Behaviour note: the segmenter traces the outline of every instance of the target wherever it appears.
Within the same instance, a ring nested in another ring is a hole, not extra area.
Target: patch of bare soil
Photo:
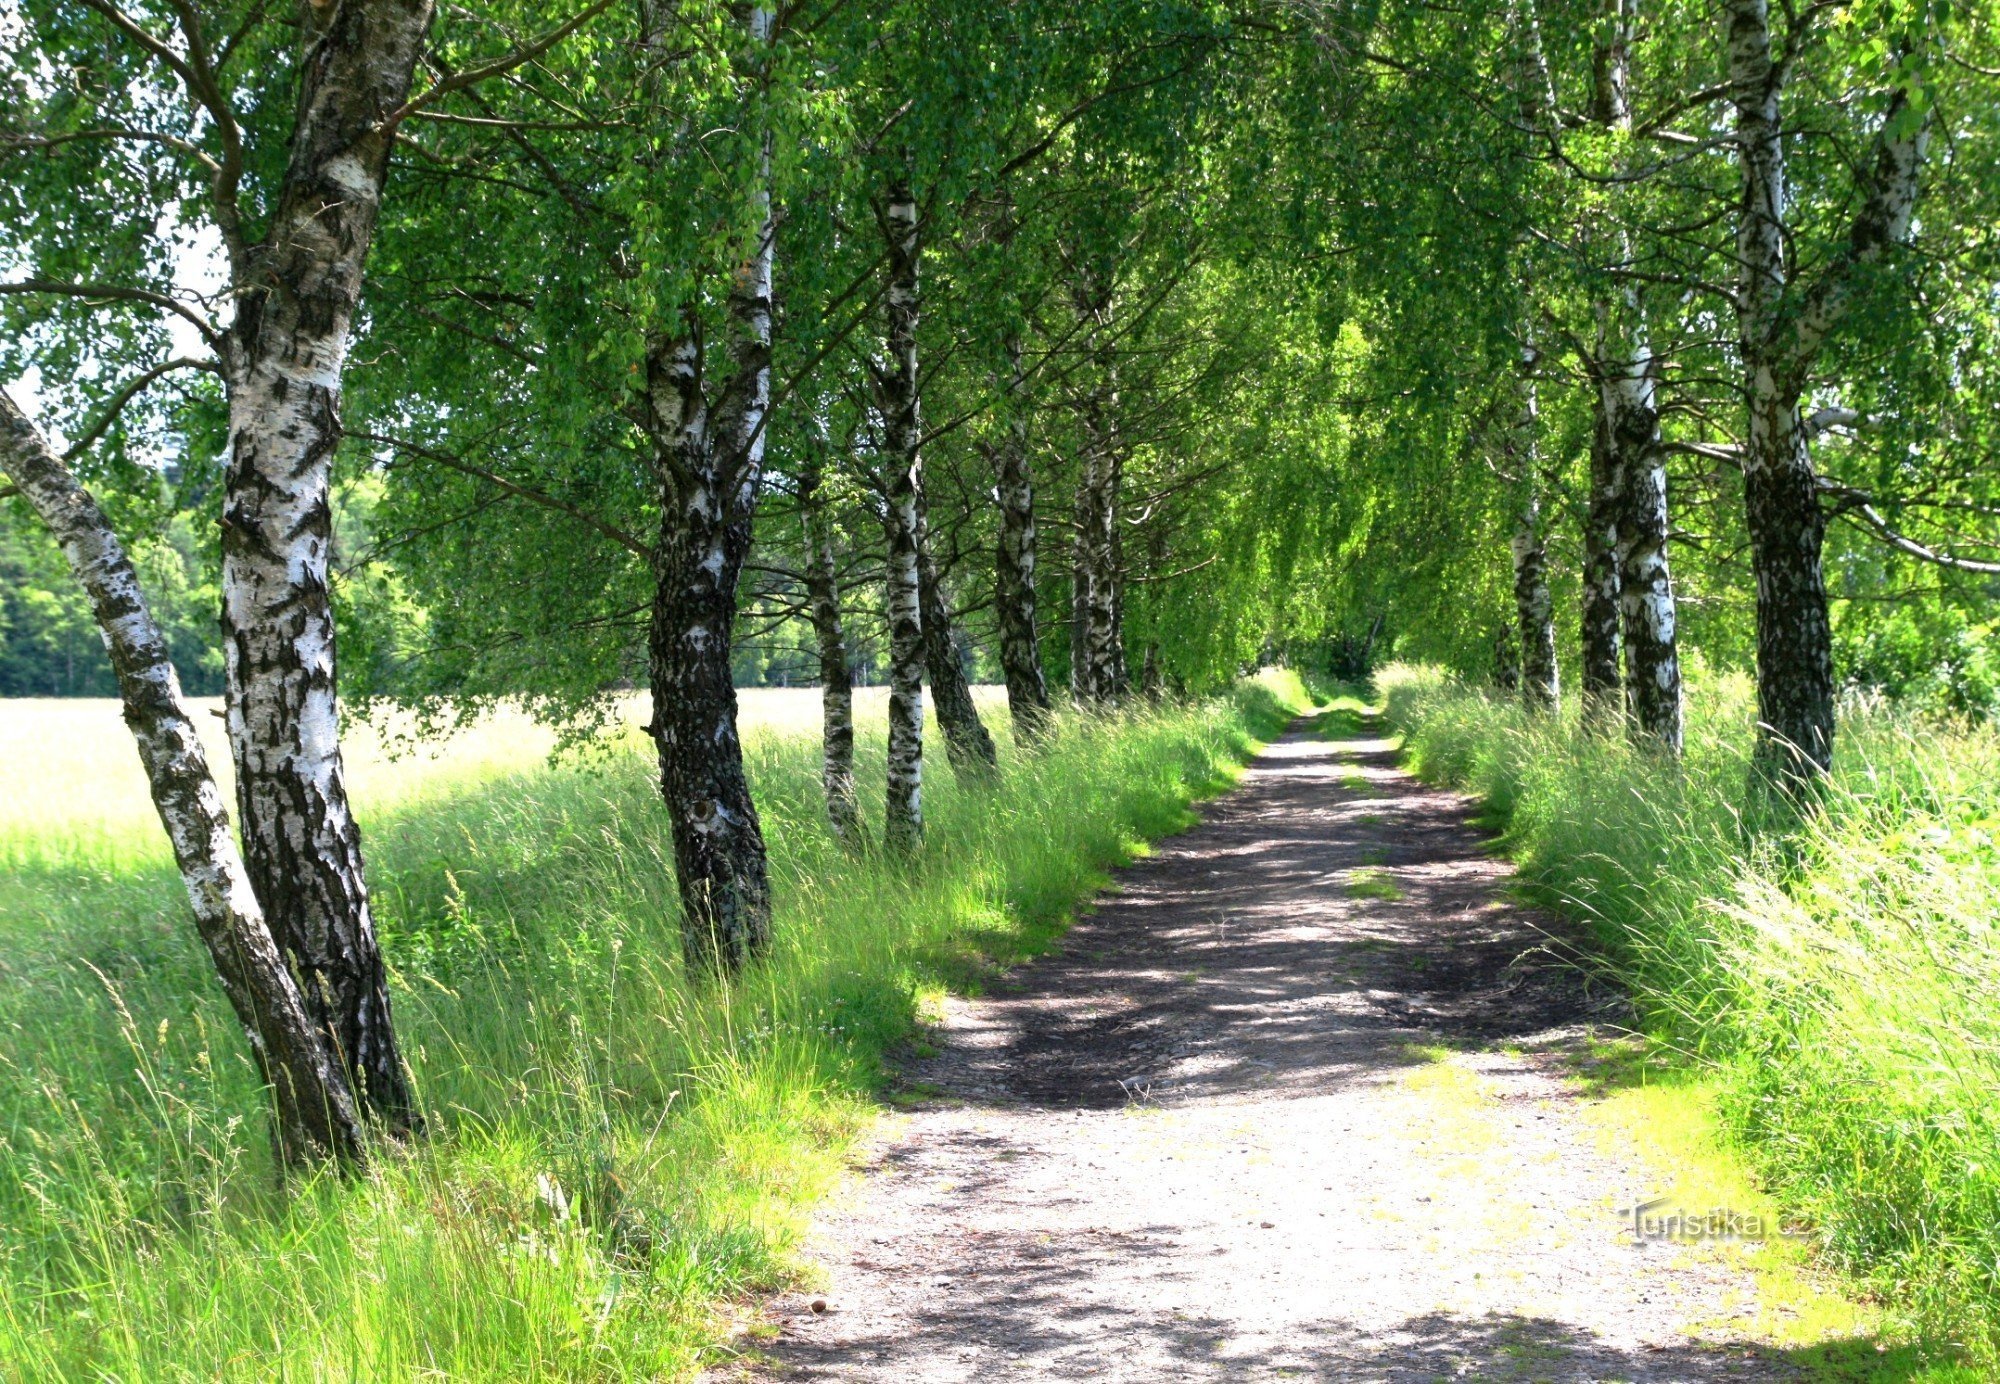
[[[974,1381],[994,1378],[1650,1381],[1789,1380],[1791,1367],[1741,1337],[1756,1291],[1742,1265],[1632,1240],[1617,1210],[1646,1195],[1646,1175],[1582,1121],[1562,1053],[1617,1015],[1617,1003],[1562,960],[1561,926],[1502,895],[1508,867],[1488,854],[1463,798],[1424,787],[1396,766],[1392,743],[1369,736],[1330,742],[1300,728],[1269,748],[1195,828],[1128,870],[1057,951],[1015,971],[998,994],[952,1005],[932,1057],[907,1064],[910,1088],[941,1093],[888,1122],[844,1200],[823,1219],[814,1249],[826,1286],[771,1302],[729,1374],[819,1380]]]

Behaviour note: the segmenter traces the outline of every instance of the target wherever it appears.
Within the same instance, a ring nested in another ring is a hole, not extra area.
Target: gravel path
[[[732,1367],[764,1379],[950,1381],[997,1379],[1694,1381],[1793,1379],[1791,1370],[1735,1330],[1755,1306],[1755,1284],[1738,1261],[1631,1241],[1616,1210],[1644,1192],[1647,1178],[1580,1117],[1564,1054],[1616,1011],[1556,958],[1550,923],[1502,897],[1507,867],[1487,854],[1462,797],[1428,789],[1396,767],[1392,744],[1369,733],[1330,742],[1301,727],[1270,747],[1195,828],[1128,870],[1056,952],[1018,970],[991,997],[952,1004],[932,1057],[906,1064],[919,1107],[889,1119],[849,1192],[823,1220],[812,1255],[825,1266],[823,1290],[779,1298],[744,1344],[757,1363]]]

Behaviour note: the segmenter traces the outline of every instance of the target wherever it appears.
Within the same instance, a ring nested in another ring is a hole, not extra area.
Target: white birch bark
[[[1609,362],[1610,428],[1622,494],[1619,542],[1619,595],[1626,666],[1626,702],[1636,742],[1678,756],[1683,742],[1682,681],[1677,648],[1677,603],[1671,579],[1668,548],[1670,526],[1665,455],[1661,443],[1652,362],[1641,328],[1626,346],[1637,353],[1634,359]]]
[[[1590,457],[1589,490],[1584,524],[1582,602],[1580,613],[1581,691],[1586,717],[1599,727],[1624,725],[1620,587],[1620,518],[1624,490],[1611,435],[1608,404],[1602,386],[1593,382],[1593,433]]]
[[[366,257],[376,225],[393,132],[384,122],[406,99],[432,14],[430,0],[373,0],[306,12],[297,124],[264,241],[235,251],[235,318],[222,343],[230,428],[223,526],[223,631],[227,710],[246,862],[271,930],[296,967],[309,1007],[349,1069],[357,1098],[394,1131],[414,1128],[418,1116],[394,1036],[386,982],[367,897],[359,835],[345,789],[336,710],[334,626],[328,587],[331,534],[330,465],[341,436],[340,391]]]
[[[9,397],[0,391],[0,471],[11,477],[55,537],[76,580],[88,596],[119,683],[124,718],[133,735],[159,818],[167,833],[202,940],[273,1095],[275,1140],[281,1167],[325,1157],[359,1163],[366,1153],[365,1135],[343,1067],[330,1052],[270,931],[231,832],[224,805],[169,657],[166,641],[150,614],[136,572],[98,506]]]
[[[933,707],[945,739],[948,758],[961,783],[989,783],[997,768],[997,749],[979,716],[960,657],[949,604],[931,544],[926,501],[918,472],[915,504],[921,625],[926,669],[931,685]]]
[[[1099,684],[1090,634],[1096,573],[1091,536],[1099,526],[1092,512],[1101,488],[1097,473],[1101,460],[1096,448],[1086,444],[1081,458],[1071,517],[1070,692],[1073,701],[1080,706],[1100,699]]]
[[[1125,691],[1122,627],[1121,497],[1124,457],[1117,422],[1119,403],[1115,350],[1110,333],[1112,289],[1088,279],[1079,285],[1077,311],[1087,320],[1086,342],[1097,363],[1097,379],[1083,401],[1084,451],[1076,507],[1078,580],[1076,584],[1077,630],[1072,643],[1080,639],[1082,670],[1072,674],[1073,689],[1080,697],[1102,704],[1114,703]]]
[[[1034,489],[1025,398],[1026,382],[1020,342],[1017,336],[1007,342],[1009,369],[1007,418],[1004,436],[991,452],[999,517],[996,550],[995,593],[1001,641],[1001,659],[1016,742],[1024,747],[1034,744],[1046,730],[1051,702],[1040,656],[1037,628],[1037,534]]]
[[[889,256],[886,302],[888,362],[876,372],[876,389],[885,427],[884,525],[887,550],[887,603],[890,631],[890,681],[885,842],[895,853],[910,854],[922,844],[923,701],[922,684],[925,667],[920,566],[918,492],[921,481],[921,426],[916,335],[919,309],[919,267],[918,210],[911,187],[901,182],[890,189],[882,218]]]
[[[823,793],[832,830],[843,846],[853,851],[865,843],[853,770],[854,738],[852,680],[841,609],[835,527],[820,497],[820,467],[816,457],[800,478],[800,500],[806,545],[805,578],[809,608],[819,654],[822,699]]]
[[[730,285],[721,366],[709,359],[698,331],[657,332],[648,352],[645,421],[651,439],[661,514],[648,654],[660,788],[672,822],[684,958],[691,972],[709,976],[732,973],[767,953],[772,939],[768,852],[744,768],[731,656],[739,577],[749,550],[762,481],[770,384],[776,223],[771,192],[772,146],[767,136],[751,198],[757,239]],[[748,15],[749,39],[757,47],[769,42],[772,14],[759,6]]]
[[[1524,703],[1532,712],[1553,712],[1560,703],[1560,691],[1552,597],[1547,582],[1546,534],[1543,513],[1539,435],[1540,423],[1537,385],[1533,373],[1538,359],[1533,347],[1524,347],[1517,376],[1518,410],[1507,446],[1516,494],[1515,525],[1510,539],[1517,625],[1521,652],[1521,690]]]
[[[1774,57],[1768,0],[1726,0],[1727,49],[1741,192],[1736,230],[1736,306],[1748,421],[1743,457],[1746,517],[1757,589],[1760,765],[1787,789],[1808,786],[1831,768],[1835,729],[1831,632],[1821,555],[1826,524],[1800,406],[1826,335],[1843,315],[1857,270],[1909,235],[1928,136],[1927,119],[1910,119],[1908,91],[1893,92],[1859,190],[1860,202],[1844,250],[1802,291],[1790,283],[1787,264],[1788,200],[1782,97],[1787,68]]]
[[[1621,285],[1598,301],[1599,355],[1592,368],[1609,456],[1605,470],[1617,493],[1606,499],[1607,516],[1598,512],[1599,497],[1593,492],[1593,529],[1609,520],[1616,530],[1616,592],[1626,670],[1624,698],[1633,737],[1640,744],[1678,756],[1683,740],[1682,683],[1677,646],[1677,604],[1670,573],[1668,490],[1657,393],[1659,373],[1643,305],[1630,285]],[[1612,133],[1630,135],[1629,62],[1637,25],[1637,0],[1605,0],[1594,57],[1594,117]],[[1619,264],[1632,259],[1629,232],[1621,221],[1609,236]],[[1594,682],[1602,670],[1587,668],[1586,681]]]

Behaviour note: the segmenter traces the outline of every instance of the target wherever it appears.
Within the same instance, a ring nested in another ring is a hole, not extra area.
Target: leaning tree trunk
[[[919,309],[919,263],[918,214],[913,193],[905,182],[890,189],[883,220],[888,256],[887,327],[887,364],[874,375],[885,430],[887,470],[884,480],[884,523],[887,552],[887,609],[890,631],[890,680],[885,841],[892,851],[907,855],[921,844],[923,829],[921,802],[923,709],[922,686],[925,663],[920,566],[921,427],[916,335]]]
[[[339,393],[366,255],[374,233],[393,134],[383,120],[404,102],[432,14],[430,0],[378,0],[314,10],[305,61],[289,158],[262,244],[234,248],[237,315],[222,343],[230,429],[222,522],[224,682],[246,866],[272,932],[297,971],[309,1010],[348,1069],[359,1102],[396,1132],[411,1130],[419,1120],[393,1031],[385,975],[369,908],[359,837],[345,788],[335,700],[334,622],[328,587],[331,536],[330,463],[340,439]]]
[[[738,579],[748,553],[761,482],[770,388],[774,227],[769,189],[770,147],[767,139],[759,188],[760,240],[730,290],[727,315],[727,367],[712,398],[703,379],[715,362],[705,359],[698,334],[658,338],[649,349],[647,411],[661,504],[649,649],[653,732],[674,842],[684,954],[689,970],[712,975],[733,972],[769,951],[771,903],[766,846],[743,766],[731,662]],[[768,11],[753,11],[753,35],[761,40],[769,23]]]
[[[1851,297],[1857,269],[1879,258],[1910,231],[1928,135],[1928,110],[1913,113],[1908,86],[1891,91],[1858,192],[1861,196],[1844,250],[1802,294],[1788,292],[1785,138],[1781,107],[1785,71],[1773,53],[1767,0],[1728,0],[1726,5],[1729,75],[1741,185],[1736,232],[1738,326],[1749,422],[1743,453],[1746,522],[1757,589],[1759,736],[1757,758],[1761,773],[1788,793],[1811,787],[1831,768],[1835,732],[1832,641],[1821,555],[1825,522],[1799,403],[1826,335],[1840,319]]]
[[[1517,495],[1515,527],[1509,543],[1513,562],[1516,617],[1521,653],[1521,688],[1524,704],[1533,712],[1552,712],[1559,705],[1560,691],[1552,597],[1547,582],[1546,540],[1541,494],[1538,392],[1532,372],[1538,357],[1531,347],[1524,350],[1518,379],[1519,411],[1509,441],[1510,461],[1515,473]]]
[[[1585,716],[1600,727],[1622,723],[1620,565],[1620,516],[1622,493],[1616,453],[1611,441],[1607,402],[1601,388],[1594,392],[1594,423],[1590,459],[1590,489],[1583,536],[1583,594],[1580,623],[1581,663],[1581,692]]]
[[[843,846],[854,850],[863,844],[863,832],[853,771],[854,739],[852,679],[839,600],[838,568],[833,525],[819,498],[820,469],[815,461],[800,478],[800,501],[806,542],[805,581],[809,608],[819,653],[823,717],[823,790],[832,831]]]
[[[359,1164],[366,1153],[365,1133],[344,1068],[328,1047],[271,932],[229,829],[224,804],[178,684],[164,637],[150,615],[135,571],[124,549],[95,503],[4,392],[0,392],[0,471],[11,477],[52,532],[91,604],[118,680],[125,720],[135,739],[158,815],[168,835],[204,943],[273,1096],[274,1140],[281,1168],[328,1157]]]
[[[919,476],[916,500],[920,620],[926,669],[931,683],[933,707],[945,738],[948,759],[961,782],[990,781],[998,763],[995,745],[979,716],[957,649],[953,622],[931,544],[926,507]]]
[[[1036,625],[1036,588],[1037,539],[1032,469],[1028,443],[1028,420],[1021,396],[1026,385],[1018,338],[1007,343],[1011,381],[1006,433],[992,452],[998,505],[995,587],[1002,667],[1016,742],[1030,746],[1046,733],[1051,704],[1040,656]]]

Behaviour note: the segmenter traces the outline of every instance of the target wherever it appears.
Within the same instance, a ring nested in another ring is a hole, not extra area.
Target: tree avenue
[[[736,689],[797,680],[822,687],[826,827],[846,851],[923,869],[926,736],[935,729],[960,790],[988,794],[1051,742],[1068,715],[1212,690],[1273,657],[1359,675],[1385,656],[1438,662],[1661,760],[1683,754],[1696,675],[1754,674],[1761,778],[1794,822],[1835,762],[1843,691],[1870,688],[1964,715],[2000,710],[1999,373],[2000,57],[1989,7],[1869,0],[1772,9],[1764,0],[1485,0],[1449,7],[1099,0],[498,3],[28,0],[0,21],[0,466],[0,691],[118,691],[219,980],[269,1087],[285,1160],[362,1162],[377,1138],[416,1139],[427,1124],[402,1051],[341,749],[342,716],[392,704],[436,732],[514,703],[581,746],[644,690],[687,974],[722,988],[772,953],[777,884]],[[220,685],[240,850],[180,685]]]

